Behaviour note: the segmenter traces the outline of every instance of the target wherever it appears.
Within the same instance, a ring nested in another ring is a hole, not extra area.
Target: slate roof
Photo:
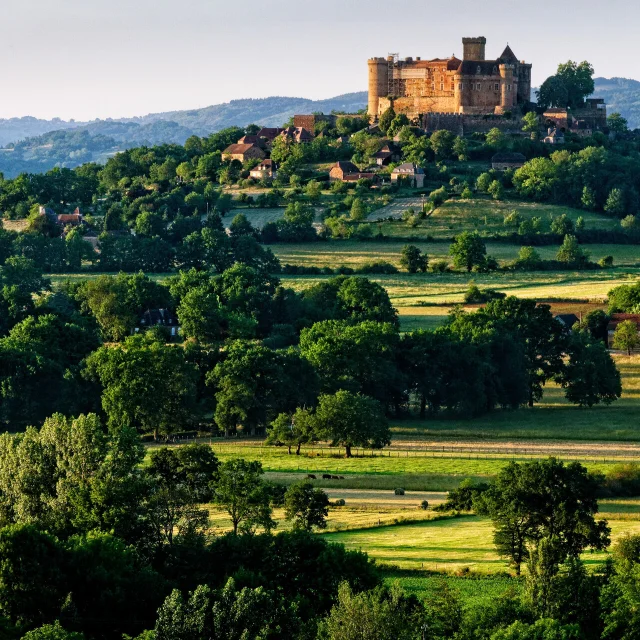
[[[574,314],[558,314],[554,317],[566,327],[566,328],[571,329],[579,320],[578,316]]]
[[[420,167],[412,163],[405,163],[400,165],[393,169],[392,173],[399,174],[404,174],[417,175],[424,174],[424,170]]]
[[[517,58],[508,44],[498,60],[504,63],[514,62],[518,62]]]
[[[179,324],[178,319],[175,313],[168,309],[148,309],[143,314],[138,323],[142,326],[178,326]]]
[[[474,61],[470,60],[462,61],[458,69],[463,75],[499,75],[499,69],[500,61],[496,60]]]

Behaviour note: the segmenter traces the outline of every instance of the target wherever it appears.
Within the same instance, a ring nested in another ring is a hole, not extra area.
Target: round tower
[[[379,112],[379,99],[388,95],[388,61],[384,58],[373,58],[368,61],[369,74],[368,93],[368,113],[371,118],[377,119]]]
[[[501,92],[500,97],[500,109],[502,112],[511,110],[516,103],[517,89],[514,74],[515,66],[511,64],[500,64],[499,69],[501,78],[500,87]]]

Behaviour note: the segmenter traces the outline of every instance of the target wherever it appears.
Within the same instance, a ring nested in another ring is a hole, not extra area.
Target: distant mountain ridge
[[[243,99],[197,109],[156,113],[138,117],[100,120],[88,122],[64,121],[60,119],[44,120],[31,117],[0,119],[0,171],[10,178],[21,172],[44,172],[56,166],[72,168],[86,162],[103,162],[119,151],[136,146],[169,143],[181,144],[192,135],[205,136],[231,126],[245,126],[252,123],[273,127],[280,126],[297,113],[330,112],[335,111],[356,112],[367,107],[367,92],[361,91],[318,101],[295,97],[272,97],[260,99]],[[628,121],[631,129],[640,128],[640,81],[621,78],[595,78],[595,96],[605,98],[609,112],[620,112]]]
[[[123,128],[116,125],[133,124],[144,126],[162,121],[175,123],[189,130],[188,135],[204,136],[230,126],[245,126],[254,122],[266,126],[280,126],[293,115],[302,113],[342,111],[351,113],[367,107],[367,92],[356,92],[318,101],[294,97],[272,97],[261,99],[242,99],[198,109],[155,113],[137,117],[88,121],[66,121],[56,118],[49,120],[38,119],[30,116],[20,118],[0,119],[0,146],[18,142],[27,138],[34,137],[54,131],[73,129],[85,129],[93,134],[121,136]]]
[[[0,120],[0,171],[7,177],[13,177],[22,172],[44,172],[56,166],[72,168],[86,162],[103,162],[119,151],[136,146],[169,143],[182,144],[192,135],[205,136],[231,126],[245,126],[252,123],[268,126],[280,126],[297,113],[330,112],[334,111],[353,112],[366,108],[367,92],[358,92],[318,101],[292,97],[273,97],[262,99],[244,99],[198,109],[158,113],[132,118],[97,120],[91,122],[63,121],[59,119],[48,121],[29,117]]]

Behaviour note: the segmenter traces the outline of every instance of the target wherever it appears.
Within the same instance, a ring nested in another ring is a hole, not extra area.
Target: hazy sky
[[[572,5],[550,0],[461,0],[454,2],[382,0],[171,0],[1,0],[0,47],[3,55],[0,118],[27,115],[83,119],[132,116],[154,112],[201,107],[238,98],[284,95],[320,99],[367,88],[367,58],[398,51],[402,56],[441,57],[462,53],[461,36],[487,36],[487,57],[498,57],[508,40],[517,57],[532,62],[536,85],[553,72],[559,61],[588,59],[595,67],[597,76],[640,77],[636,67],[640,5],[637,0],[588,0]]]

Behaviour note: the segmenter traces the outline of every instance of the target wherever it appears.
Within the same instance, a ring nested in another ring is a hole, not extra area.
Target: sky
[[[636,61],[640,4],[635,0],[584,0],[576,5],[563,5],[554,0],[461,0],[453,2],[382,0],[157,0],[1,0],[0,49],[3,61],[0,118],[26,116],[83,120],[139,116],[157,112],[197,108],[241,98],[258,98],[276,95],[321,99],[367,89],[367,58],[395,53],[424,59],[462,54],[462,36],[486,36],[488,58],[498,57],[508,42],[518,57],[532,63],[534,86],[553,73],[559,62],[588,60],[595,66],[596,76],[640,78]]]

